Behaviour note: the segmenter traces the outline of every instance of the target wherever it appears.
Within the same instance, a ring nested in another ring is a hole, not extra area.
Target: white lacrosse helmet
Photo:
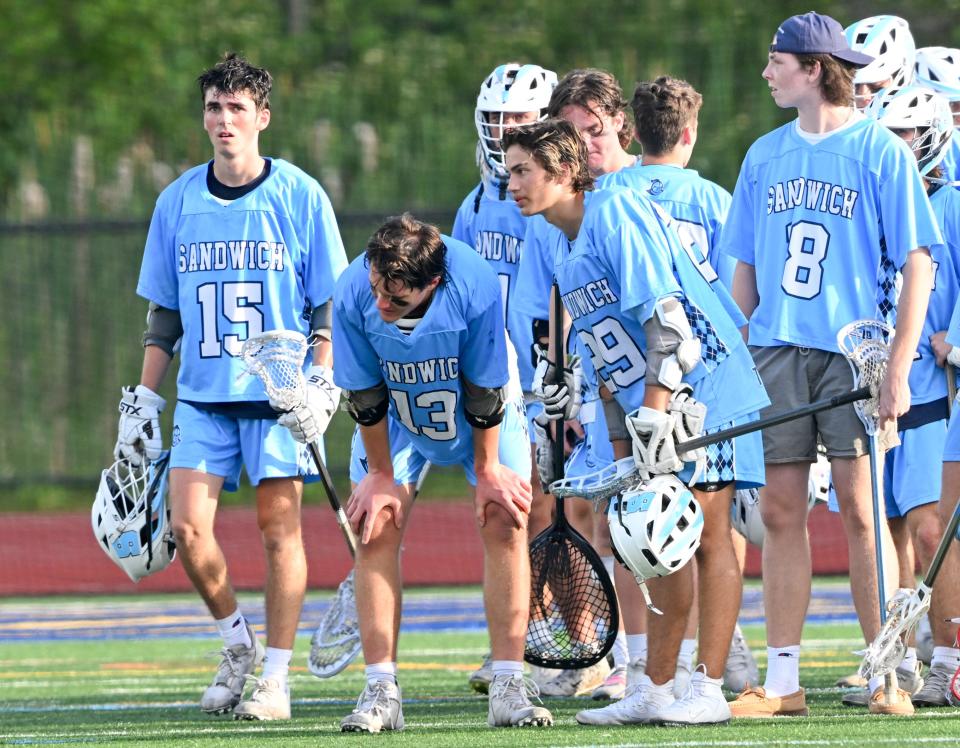
[[[170,512],[167,502],[167,482],[169,451],[164,451],[159,458],[144,465],[134,466],[126,459],[119,460],[102,472],[101,479],[91,511],[92,526],[95,537],[106,554],[135,582],[148,575],[165,569],[175,557],[175,546],[170,525]]]
[[[828,503],[831,481],[831,475],[830,464],[826,454],[821,452],[818,456],[817,461],[811,465],[808,483],[808,513],[818,503]]]
[[[497,179],[504,181],[508,178],[504,156],[500,143],[504,113],[540,112],[538,119],[544,119],[552,92],[557,83],[557,74],[537,65],[510,63],[496,67],[486,78],[480,88],[475,111],[475,122],[479,138],[478,158],[482,159],[481,165]]]
[[[639,580],[666,576],[678,570],[690,560],[699,546],[704,522],[701,508],[690,490],[672,474],[655,475],[649,482],[639,484],[611,501],[608,514],[611,538],[618,558]]]
[[[960,101],[960,49],[944,47],[924,47],[916,50],[915,71],[915,83],[929,87],[951,101]]]
[[[925,86],[910,85],[899,88],[889,88],[878,93],[865,111],[867,115],[875,117],[879,123],[892,130],[916,130],[910,145],[916,157],[921,175],[929,173],[945,157],[953,132],[953,117],[948,100]]]
[[[874,57],[874,61],[856,71],[853,84],[873,84],[891,80],[891,86],[898,87],[909,84],[913,78],[916,47],[907,21],[899,17],[890,15],[879,15],[863,19],[852,24],[844,30],[845,36],[851,49]]]
[[[734,498],[731,507],[731,525],[738,532],[750,543],[762,549],[765,534],[765,527],[762,520],[759,504],[759,489],[755,488],[735,490]]]

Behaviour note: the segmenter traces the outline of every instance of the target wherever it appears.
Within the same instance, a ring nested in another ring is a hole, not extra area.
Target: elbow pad
[[[506,387],[496,388],[478,387],[462,377],[464,389],[464,408],[466,421],[473,427],[483,429],[493,428],[501,423],[505,414]]]
[[[147,316],[147,328],[143,335],[143,346],[158,346],[172,358],[177,348],[183,333],[182,323],[179,311],[165,308],[150,301]]]
[[[683,376],[692,371],[701,360],[701,343],[692,330],[682,306],[675,297],[666,297],[656,301],[654,313],[643,325],[647,339],[647,364],[648,372],[655,374],[657,383],[674,392],[680,385]]]
[[[374,387],[357,391],[342,391],[345,397],[344,408],[356,423],[362,426],[369,427],[377,424],[386,416],[388,409],[388,394],[386,384],[382,383]]]
[[[332,299],[313,309],[311,313],[310,326],[312,334],[317,337],[332,340],[332,328],[333,304]]]

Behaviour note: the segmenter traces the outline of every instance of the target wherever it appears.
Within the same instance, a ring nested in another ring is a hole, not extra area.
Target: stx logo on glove
[[[136,405],[130,402],[122,401],[119,405],[118,411],[122,414],[133,416],[142,416],[142,406]]]

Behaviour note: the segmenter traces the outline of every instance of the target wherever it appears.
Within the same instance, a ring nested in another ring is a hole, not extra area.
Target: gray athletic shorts
[[[772,403],[761,412],[761,418],[793,409],[823,399],[853,390],[853,376],[848,362],[841,354],[797,346],[763,347],[751,346],[750,350]],[[818,436],[829,457],[853,458],[868,454],[868,436],[851,403],[768,428],[763,430],[764,460],[769,464],[816,461]]]

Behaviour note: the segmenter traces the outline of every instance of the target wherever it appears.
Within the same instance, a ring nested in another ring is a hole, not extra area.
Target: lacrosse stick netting
[[[246,368],[246,374],[257,376],[263,384],[268,397],[280,410],[287,411],[294,409],[303,402],[305,395],[305,384],[303,374],[303,366],[309,346],[307,339],[300,332],[284,330],[273,330],[247,339],[242,345],[240,356]]]
[[[311,639],[308,667],[312,674],[320,678],[329,678],[339,673],[350,664],[360,651],[361,645],[354,587],[354,571],[352,570],[339,586],[336,596],[320,622]]]

